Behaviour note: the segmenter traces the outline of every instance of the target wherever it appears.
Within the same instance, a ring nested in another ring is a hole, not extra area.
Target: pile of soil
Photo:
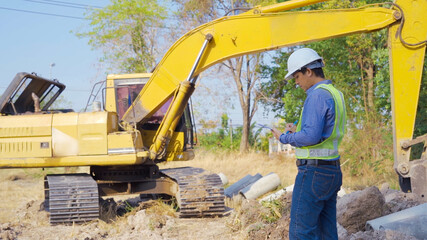
[[[116,202],[110,199],[103,201],[103,209],[110,212],[107,218],[78,225],[49,225],[48,213],[43,208],[44,204],[44,200],[32,201],[27,202],[17,209],[16,219],[12,219],[7,223],[0,223],[0,239],[6,240],[23,239],[39,240],[50,239],[82,239],[86,240],[107,239],[121,239],[125,240],[132,239],[151,239],[155,240],[159,239],[207,239],[218,240],[218,233],[226,239],[233,239],[235,234],[227,227],[227,217],[221,218],[189,219],[180,219],[172,207],[163,204],[158,201],[140,201],[136,207],[133,199],[129,200],[132,203]],[[124,215],[120,216],[123,210],[123,206],[127,206],[127,211]],[[115,212],[111,213],[113,208]]]

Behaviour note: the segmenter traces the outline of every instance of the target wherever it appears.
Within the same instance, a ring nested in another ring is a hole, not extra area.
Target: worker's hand
[[[274,137],[278,140],[280,140],[280,136],[282,133],[282,132],[278,130],[273,127],[274,128],[271,128],[272,133]]]
[[[296,132],[296,128],[297,126],[293,123],[288,123],[286,124],[285,133],[292,133]]]

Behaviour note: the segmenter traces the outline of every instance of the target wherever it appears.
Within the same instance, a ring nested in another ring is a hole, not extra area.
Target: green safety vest
[[[346,112],[345,101],[342,93],[330,84],[320,84],[314,89],[322,88],[330,92],[334,100],[335,104],[335,121],[333,130],[330,136],[322,142],[318,144],[314,145],[297,148],[295,154],[297,159],[333,159],[339,157],[338,148],[341,142],[343,137],[346,130]],[[302,110],[299,122],[297,126],[297,132],[301,130]]]

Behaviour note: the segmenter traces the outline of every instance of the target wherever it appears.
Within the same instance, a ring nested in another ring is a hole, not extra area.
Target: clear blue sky
[[[88,39],[79,39],[74,33],[89,23],[84,19],[85,9],[80,9],[84,5],[103,7],[109,4],[109,0],[92,0],[88,1],[80,0],[0,0],[0,71],[3,75],[0,79],[0,93],[1,95],[17,72],[34,72],[46,78],[55,78],[67,86],[63,94],[66,100],[72,103],[72,108],[76,111],[81,111],[85,106],[93,84],[106,78],[107,70],[100,65],[98,60],[103,54],[99,51],[92,50],[88,43]],[[242,120],[240,106],[235,97],[234,109],[226,109],[234,124],[241,124]],[[210,115],[217,120],[219,112],[212,108],[212,100],[205,99],[209,102],[199,104],[208,107],[199,111],[206,113],[205,118]],[[269,124],[270,117],[262,116],[262,109],[259,110],[255,121]],[[52,63],[56,63],[54,67],[50,67]],[[68,17],[53,16],[51,15],[60,15]],[[38,12],[43,14],[29,13],[31,12]],[[198,95],[196,90],[195,98]]]
[[[63,0],[54,1],[44,0],[0,0],[0,70],[1,74],[0,83],[0,90],[2,94],[17,72],[34,72],[49,79],[52,70],[52,76],[67,86],[64,94],[66,99],[72,103],[75,110],[80,111],[85,105],[93,83],[104,79],[106,75],[104,69],[98,67],[98,59],[102,53],[92,50],[87,43],[87,39],[78,39],[72,31],[76,31],[87,23],[85,20],[24,12],[28,11],[82,18],[85,11],[80,5],[104,6],[108,4],[109,0],[93,0],[89,1]],[[68,5],[62,2],[69,2],[74,4]],[[51,63],[55,63],[54,67],[50,67]]]

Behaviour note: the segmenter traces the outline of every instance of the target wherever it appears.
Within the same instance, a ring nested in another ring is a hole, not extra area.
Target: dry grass
[[[195,153],[196,155],[195,159],[188,161],[184,161],[168,162],[159,164],[159,168],[170,168],[190,166],[193,167],[199,167],[215,173],[223,173],[229,179],[229,186],[248,174],[252,175],[259,173],[264,176],[271,172],[277,173],[281,180],[282,188],[293,184],[297,173],[297,168],[295,164],[295,157],[277,156],[270,159],[266,153],[256,153],[252,152],[244,154],[240,154],[236,152],[218,151],[215,152],[202,149],[197,149]],[[340,163],[344,164],[343,168],[343,187],[347,189],[358,190],[370,186],[375,186],[380,187],[383,183],[388,182],[393,189],[399,189],[397,176],[393,169],[392,161],[385,162],[383,166],[384,171],[374,171],[369,165],[365,165],[356,171],[360,172],[355,176],[352,172],[352,166],[356,160],[348,158],[343,158]]]
[[[391,159],[381,160],[376,160],[376,165],[369,163],[368,164],[366,160],[363,164],[357,164],[357,161],[361,161],[358,159],[354,159],[356,158],[342,153],[341,158],[341,166],[343,174],[343,186],[348,189],[356,190],[360,190],[370,186],[377,186],[379,189],[383,183],[388,183],[392,189],[399,189],[398,176],[394,170],[393,166],[393,162]]]
[[[259,173],[264,176],[273,171],[280,176],[282,188],[293,184],[297,171],[295,164],[295,158],[280,156],[273,158],[269,158],[267,154],[250,152],[251,153],[241,154],[234,152],[218,151],[216,152],[197,149],[195,159],[188,161],[167,162],[159,164],[159,168],[171,168],[189,166],[202,168],[215,173],[222,173],[229,179],[229,186],[249,174],[252,175]],[[40,169],[0,169],[0,204],[0,223],[18,221],[16,209],[26,209],[26,204],[32,201],[36,201],[40,202],[44,199],[43,186],[43,175],[50,173],[65,173],[66,169],[62,168],[44,170]],[[343,186],[347,189],[357,190],[369,186],[375,185],[379,187],[383,182],[388,182],[392,188],[398,189],[397,176],[394,172],[392,167],[392,163],[388,163],[384,171],[379,174],[374,172],[366,166],[358,170],[364,173],[357,176],[350,173],[351,167],[346,165],[354,160],[350,159],[343,168]],[[75,168],[66,170],[70,172],[88,172],[88,168]],[[227,205],[233,207],[238,207],[241,203],[228,202]]]
[[[382,124],[375,121],[368,121],[358,128],[350,128],[348,132],[344,138],[340,148],[341,162],[345,163],[343,167],[344,179],[344,185],[356,190],[364,188],[368,186],[375,186],[380,187],[383,183],[388,182],[392,188],[399,189],[398,182],[398,177],[393,168],[393,140],[391,126]]]
[[[44,181],[43,177],[45,174],[58,173],[63,173],[65,172],[64,168],[53,168],[42,170],[44,169],[0,169],[0,199],[3,199],[0,202],[0,223],[11,222],[22,222],[31,217],[30,216],[26,216],[25,213],[16,212],[16,209],[40,208],[38,206],[33,206],[32,204],[39,202],[44,199]],[[72,168],[71,172],[86,172],[88,168]]]
[[[297,171],[295,164],[295,158],[279,156],[274,158],[269,158],[267,154],[263,153],[253,153],[255,152],[240,154],[235,152],[217,151],[215,152],[199,149],[195,152],[196,156],[195,159],[188,161],[184,161],[168,162],[159,164],[159,168],[172,168],[189,166],[202,168],[215,173],[223,173],[228,178],[229,184],[234,183],[248,174],[253,175],[259,173],[264,176],[272,172],[278,174],[281,180],[281,186],[287,186],[293,184]]]
[[[43,184],[42,179],[35,179],[31,176],[32,172],[27,170],[21,169],[2,169],[0,172],[0,199],[3,199],[0,202],[0,223],[10,222],[11,219],[16,219],[17,211],[12,211],[9,209],[17,209],[23,207],[22,204],[23,204],[22,199],[26,199],[26,202],[43,198]]]
[[[363,173],[358,176],[351,175],[349,168],[345,167],[342,168],[343,174],[343,186],[348,189],[357,190],[361,190],[369,186],[376,186],[380,189],[382,184],[387,183],[389,184],[390,188],[398,190],[400,189],[398,181],[398,176],[392,166],[386,166],[387,171],[381,173],[377,173],[368,167],[365,167],[360,170]]]

